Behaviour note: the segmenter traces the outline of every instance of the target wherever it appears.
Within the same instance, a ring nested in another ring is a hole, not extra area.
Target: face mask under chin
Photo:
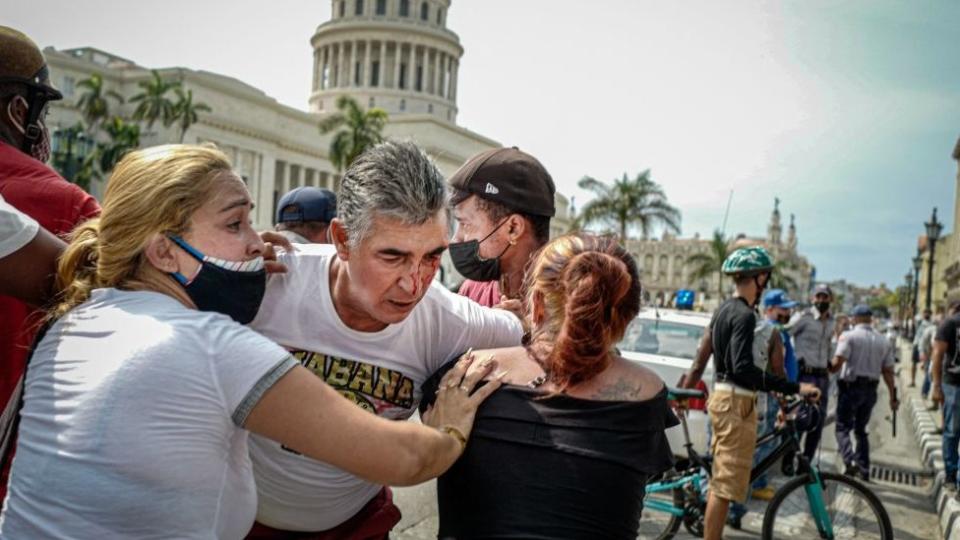
[[[249,261],[240,262],[223,260],[205,255],[177,236],[169,236],[170,239],[201,263],[199,270],[189,279],[178,272],[170,274],[180,284],[199,310],[217,312],[228,316],[240,324],[247,324],[255,318],[265,293],[266,281],[266,272],[263,257],[258,257]]]

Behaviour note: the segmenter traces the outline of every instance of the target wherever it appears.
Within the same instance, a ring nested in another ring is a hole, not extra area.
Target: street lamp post
[[[85,159],[93,149],[94,143],[93,139],[86,134],[82,126],[78,124],[72,127],[54,129],[51,135],[51,149],[53,166],[69,181],[76,184],[77,174],[82,166]]]
[[[912,319],[911,300],[913,289],[913,272],[911,268],[904,276],[905,282],[903,305],[904,309],[903,314],[902,331],[902,335],[907,336],[909,335],[910,327],[910,320]]]
[[[911,339],[913,339],[916,328],[916,314],[919,301],[919,273],[922,266],[922,255],[920,249],[918,248],[917,255],[912,260],[914,272],[913,283],[913,290],[911,306]]]
[[[934,206],[931,220],[925,223],[927,242],[929,249],[929,254],[927,280],[925,310],[931,311],[932,295],[933,268],[935,261],[935,249],[936,243],[939,239],[944,225],[937,220],[937,208]]]

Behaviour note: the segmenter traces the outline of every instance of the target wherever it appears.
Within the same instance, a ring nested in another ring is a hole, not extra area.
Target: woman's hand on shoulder
[[[268,274],[279,273],[286,273],[287,269],[285,265],[277,260],[277,254],[276,247],[280,247],[287,251],[294,251],[293,246],[285,236],[274,231],[264,231],[260,233],[261,238],[265,245],[265,248],[263,256],[265,261],[265,268]]]

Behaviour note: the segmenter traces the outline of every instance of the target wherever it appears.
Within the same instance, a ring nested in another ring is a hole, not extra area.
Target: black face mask
[[[227,261],[204,255],[177,236],[169,236],[170,239],[201,263],[201,268],[192,279],[188,279],[179,272],[172,272],[172,277],[178,281],[199,310],[221,313],[229,316],[238,323],[247,324],[255,318],[264,296],[266,283],[266,273],[263,257],[244,262]]]
[[[485,259],[479,255],[480,243],[489,238],[508,220],[504,220],[485,237],[480,240],[473,240],[462,242],[452,243],[448,246],[452,262],[457,271],[468,279],[481,282],[494,280],[499,278],[501,273],[500,264],[500,257],[511,247],[509,243],[500,254],[493,258]]]
[[[778,315],[776,318],[777,322],[782,325],[788,324],[790,320],[790,316],[788,315]]]
[[[830,302],[816,302],[815,305],[816,309],[822,314],[826,313],[829,309],[830,305]]]

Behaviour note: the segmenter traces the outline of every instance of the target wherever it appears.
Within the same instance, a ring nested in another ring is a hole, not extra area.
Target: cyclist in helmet
[[[769,281],[774,264],[769,254],[763,247],[748,247],[735,250],[723,263],[722,272],[732,278],[736,289],[734,296],[722,303],[715,313],[710,324],[715,370],[715,383],[708,404],[713,435],[711,444],[714,460],[705,520],[705,540],[720,540],[731,501],[744,502],[747,496],[753,455],[755,450],[757,422],[756,399],[757,392],[798,393],[818,399],[820,392],[814,385],[793,383],[784,378],[766,372],[754,364],[753,343],[757,319],[755,309]],[[695,387],[703,371],[692,370],[683,381],[683,387]]]

